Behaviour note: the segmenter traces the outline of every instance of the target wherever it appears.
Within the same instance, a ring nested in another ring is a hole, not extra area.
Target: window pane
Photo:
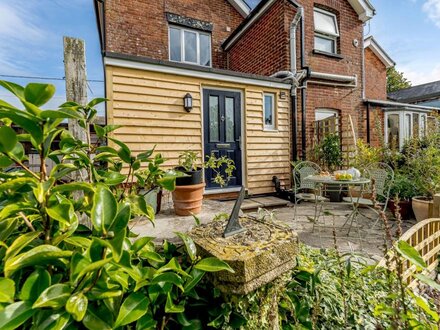
[[[411,115],[409,114],[405,114],[404,121],[404,139],[407,139],[411,137]]]
[[[419,137],[419,115],[418,113],[414,113],[412,114],[413,118],[413,137]]]
[[[337,24],[334,16],[323,13],[318,11],[314,11],[314,17],[315,31],[317,31],[337,36],[338,34]]]
[[[210,35],[200,34],[200,65],[206,66],[210,66],[211,64],[211,37]]]
[[[225,104],[226,124],[225,122],[226,130],[226,142],[233,142],[235,141],[235,137],[234,130],[235,132],[234,105],[234,98],[226,97],[225,100]]]
[[[180,29],[170,28],[170,60],[175,61],[181,61],[181,33]]]
[[[272,127],[274,126],[274,120],[273,115],[274,117],[273,104],[273,96],[271,95],[265,95],[264,98],[264,122],[265,126]]]
[[[330,53],[335,53],[335,41],[331,39],[324,38],[319,36],[315,36],[315,47],[313,47],[317,50]]]
[[[388,144],[389,144],[391,148],[400,148],[399,131],[399,115],[397,114],[391,114],[389,115],[388,116],[387,124],[388,132]]]
[[[209,96],[209,113],[210,129],[209,138],[210,142],[218,142],[219,140],[219,100],[217,96]]]
[[[426,136],[426,123],[427,119],[426,115],[421,115],[420,126],[420,131],[422,136]]]
[[[192,32],[184,31],[185,39],[185,60],[186,62],[190,62],[197,63],[197,34]]]

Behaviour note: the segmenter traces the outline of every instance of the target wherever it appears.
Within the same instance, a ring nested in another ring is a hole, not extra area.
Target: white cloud
[[[412,84],[413,86],[440,80],[440,63],[435,65],[431,69],[427,68],[420,68],[417,64],[413,66],[412,65],[404,66],[398,66],[396,70],[404,72],[404,77],[408,79]]]
[[[0,74],[28,74],[32,72],[30,64],[30,59],[43,56],[44,48],[48,46],[45,41],[50,34],[42,28],[38,18],[34,13],[32,6],[28,6],[28,4],[21,1],[0,1],[0,11],[1,15],[0,24]],[[30,51],[31,48],[35,49],[35,45],[40,45],[41,51]]]
[[[423,10],[428,16],[431,21],[433,21],[436,26],[440,28],[440,0],[427,0],[423,5]]]

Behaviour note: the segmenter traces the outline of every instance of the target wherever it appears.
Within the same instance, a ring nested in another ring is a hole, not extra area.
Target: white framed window
[[[315,33],[314,38],[314,48],[319,51],[336,54],[337,52],[337,40],[339,36],[339,32],[337,19],[336,15],[332,13],[318,8],[314,8],[314,29]]]
[[[275,130],[276,128],[276,115],[275,98],[275,94],[269,93],[264,93],[263,96],[263,113],[264,129],[267,130]]]
[[[315,110],[315,121],[314,123],[315,139],[318,143],[322,140],[328,135],[333,134],[339,134],[339,111],[332,109],[324,109],[320,108]]]
[[[401,149],[407,139],[414,137],[422,137],[426,135],[427,119],[428,118],[427,113],[414,111],[402,110],[397,110],[393,111],[387,111],[385,115],[385,142],[392,147]]]
[[[190,29],[174,26],[169,26],[169,57],[170,61],[194,64],[210,67],[212,62],[211,55],[211,34]]]

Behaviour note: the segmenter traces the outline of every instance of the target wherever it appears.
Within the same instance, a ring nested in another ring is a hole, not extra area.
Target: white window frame
[[[413,137],[413,115],[418,113],[419,117],[419,138],[425,136],[427,132],[427,121],[429,112],[422,111],[406,110],[386,110],[384,118],[384,123],[385,143],[388,144],[389,133],[388,124],[388,115],[399,115],[399,149],[402,149],[405,142],[409,139]],[[405,120],[408,115],[410,118],[409,127],[405,127]],[[424,127],[424,131],[422,131],[421,127]],[[423,120],[426,121],[423,126]]]
[[[276,94],[274,93],[263,93],[263,124],[264,130],[273,131],[277,129],[276,120],[277,122],[276,109]],[[271,125],[267,125],[265,120],[266,118],[266,96],[270,96],[272,99],[272,123]]]
[[[212,67],[212,42],[211,33],[202,32],[197,30],[174,25],[169,25],[168,30],[168,41],[169,59],[171,62],[182,63],[197,65],[205,67]],[[194,33],[196,34],[196,50],[197,62],[185,61],[185,32]],[[181,61],[171,60],[171,29],[175,29],[180,31],[180,39],[181,43],[180,45],[181,57]],[[200,35],[204,35],[209,37],[209,45],[210,65],[208,66],[200,64],[200,54],[201,56],[200,47]]]
[[[330,53],[336,54],[338,53],[337,46],[337,41],[340,36],[337,17],[334,13],[318,8],[314,7],[314,12],[318,12],[325,15],[332,17],[335,26],[336,32],[336,34],[334,34],[322,31],[316,28],[316,25],[314,21],[314,38],[318,38],[325,39],[333,41],[333,51]],[[315,50],[322,51],[315,48],[315,40],[314,42],[314,46]]]

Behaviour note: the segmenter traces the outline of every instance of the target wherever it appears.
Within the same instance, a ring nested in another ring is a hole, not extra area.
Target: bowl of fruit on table
[[[335,173],[335,180],[340,181],[349,181],[353,180],[353,178],[352,174],[348,173],[343,173],[344,172],[340,173]]]

